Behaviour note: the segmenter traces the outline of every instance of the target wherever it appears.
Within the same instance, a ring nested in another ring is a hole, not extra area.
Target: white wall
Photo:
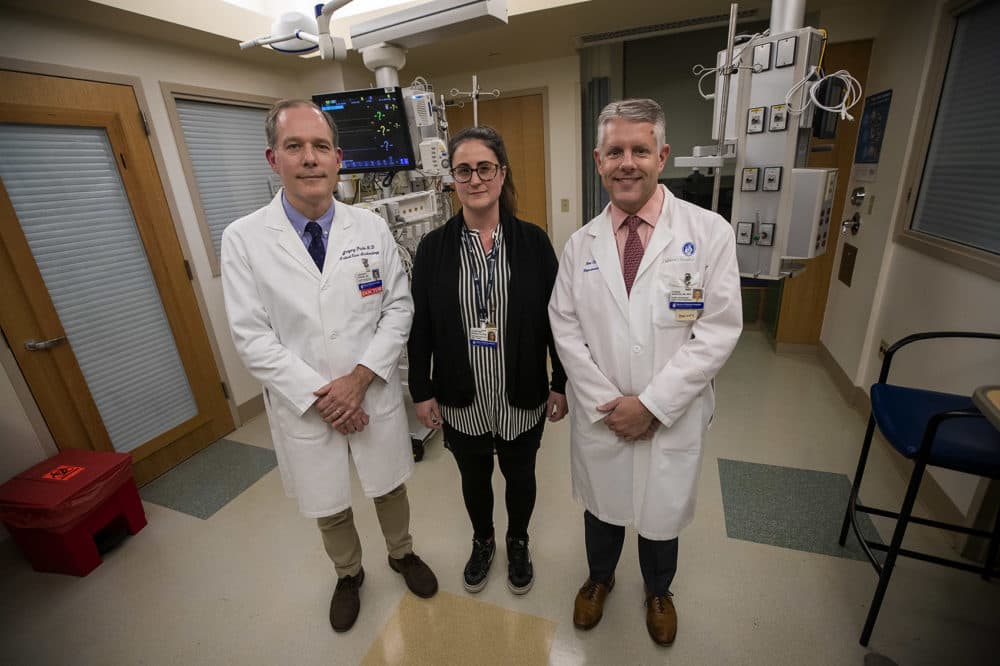
[[[867,95],[890,88],[894,92],[876,182],[851,183],[847,191],[862,183],[875,199],[872,214],[863,216],[862,232],[850,241],[860,248],[851,288],[834,279],[831,284],[821,340],[856,386],[867,387],[876,380],[881,363],[877,353],[880,340],[894,341],[910,333],[931,330],[973,330],[1000,331],[1000,282],[928,256],[898,244],[891,238],[896,217],[904,206],[908,187],[900,177],[911,159],[926,152],[926,144],[915,145],[913,136],[916,113],[922,100],[929,61],[928,47],[939,22],[939,2],[898,0],[888,8],[894,23],[886,22],[873,47]],[[892,377],[901,383],[968,394],[976,386],[996,379],[995,369],[1000,366],[1000,349],[976,342],[955,350],[954,343],[924,343],[915,354],[897,356]],[[931,474],[963,514],[975,509],[973,501],[979,479],[933,468]]]
[[[866,96],[892,88],[892,98],[880,160],[878,181],[866,183],[849,183],[848,192],[856,185],[863,185],[874,200],[873,212],[864,215],[861,232],[847,241],[859,248],[851,288],[836,279],[831,281],[821,341],[856,385],[865,386],[861,363],[873,331],[871,323],[878,312],[872,309],[876,293],[889,268],[886,257],[895,211],[901,203],[902,184],[899,176],[904,167],[904,159],[910,146],[918,98],[928,65],[927,48],[932,32],[935,2],[931,0],[912,2],[901,0],[897,3],[897,21],[878,36],[873,44]],[[839,265],[843,244],[838,249],[835,265]],[[844,210],[853,210],[848,204]]]
[[[582,225],[581,214],[581,153],[579,57],[574,56],[522,65],[437,77],[431,72],[403,72],[400,79],[406,81],[418,74],[427,78],[438,95],[453,88],[469,90],[472,73],[477,74],[480,87],[485,90],[499,89],[502,94],[528,89],[547,88],[547,101],[545,133],[550,230],[550,236],[557,255],[561,255],[563,247],[571,234]],[[560,199],[569,199],[569,212],[561,212]]]
[[[17,370],[14,356],[5,345],[0,345],[0,363],[5,369],[10,368],[12,372],[0,372],[0,443],[0,484],[31,466],[56,453],[56,447],[47,432],[39,433],[29,417],[18,395],[27,393],[27,387]],[[5,532],[0,531],[0,539],[4,536]],[[40,419],[36,411],[35,416]]]
[[[150,111],[154,145],[159,148],[166,168],[160,178],[168,183],[167,197],[172,197],[179,219],[180,241],[192,263],[197,293],[204,304],[209,334],[221,355],[223,378],[229,383],[236,404],[244,403],[260,393],[260,387],[245,370],[233,347],[223,306],[220,279],[213,277],[160,88],[161,80],[228,91],[276,97],[303,96],[320,84],[329,91],[344,87],[340,64],[315,62],[316,69],[294,70],[250,65],[235,48],[232,57],[190,50],[173,44],[142,37],[5,9],[0,26],[0,56],[4,57],[136,77],[141,80],[141,95]],[[28,417],[9,387],[21,377],[0,376],[0,398],[4,416],[0,424],[0,460],[34,462],[45,457],[35,435],[24,427]],[[18,462],[19,469],[11,469],[11,475],[28,465]],[[0,472],[8,472],[6,464]]]

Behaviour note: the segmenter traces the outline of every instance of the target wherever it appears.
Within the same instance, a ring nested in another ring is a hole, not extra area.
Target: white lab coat
[[[353,458],[365,494],[374,498],[389,492],[409,477],[414,467],[397,363],[412,323],[413,303],[394,239],[383,219],[367,211],[336,202],[322,275],[284,212],[279,191],[270,204],[230,224],[223,234],[221,263],[225,303],[235,347],[251,374],[264,385],[264,399],[285,491],[298,500],[301,513],[311,517],[329,516],[351,506],[349,458]],[[368,389],[362,405],[371,421],[362,433],[343,436],[323,421],[314,405],[314,390],[351,371],[360,363],[378,375]],[[371,269],[381,272],[383,293],[362,297],[357,282]]]
[[[734,235],[729,224],[720,216],[678,199],[666,190],[662,212],[647,246],[631,292],[627,295],[608,208],[572,235],[564,251],[549,307],[552,330],[559,356],[567,372],[571,423],[571,461],[574,497],[599,519],[614,525],[635,525],[642,536],[656,540],[672,539],[692,520],[703,435],[714,412],[713,378],[730,355],[742,330],[742,309]],[[652,440],[628,442],[617,437],[604,423],[597,406],[623,395],[636,395],[661,423]],[[679,322],[668,306],[670,290],[683,287],[689,272],[692,286],[704,289],[705,307],[696,322]]]

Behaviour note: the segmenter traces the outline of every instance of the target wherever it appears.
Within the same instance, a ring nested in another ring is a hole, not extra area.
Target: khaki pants
[[[362,551],[360,540],[354,524],[352,508],[349,508],[339,513],[317,519],[325,549],[334,564],[338,577],[357,575],[361,569]],[[374,498],[376,511],[389,555],[395,559],[401,558],[412,551],[412,538],[409,532],[409,506],[405,485],[401,484],[397,488],[382,496]]]

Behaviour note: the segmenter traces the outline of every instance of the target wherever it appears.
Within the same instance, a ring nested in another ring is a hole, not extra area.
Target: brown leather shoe
[[[389,566],[395,571],[401,574],[411,592],[420,598],[428,598],[434,596],[438,589],[438,582],[433,572],[418,556],[411,552],[399,559],[388,557]]]
[[[603,614],[603,608],[606,598],[614,586],[615,580],[613,576],[607,583],[598,583],[589,578],[580,589],[575,599],[573,620],[574,626],[580,629],[589,630],[599,623]]]
[[[663,646],[669,646],[674,642],[677,631],[677,615],[669,593],[662,596],[647,596],[646,603],[647,608],[646,619],[646,624],[649,635],[656,644]]]
[[[350,629],[357,619],[360,608],[360,601],[359,590],[364,580],[364,570],[362,569],[354,576],[345,576],[338,579],[331,602],[329,614],[332,628],[337,632],[344,632]]]

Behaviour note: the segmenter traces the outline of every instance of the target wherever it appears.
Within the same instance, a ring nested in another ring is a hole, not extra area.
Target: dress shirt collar
[[[644,205],[635,215],[654,228],[661,214],[665,198],[665,186],[659,183],[654,192]],[[612,223],[612,227],[616,232],[622,227],[629,214],[619,208],[611,202],[610,209]]]
[[[283,190],[282,191],[281,200],[283,208],[287,217],[295,230],[300,237],[305,236],[305,229],[307,222],[314,221],[319,224],[323,231],[324,238],[328,237],[331,228],[335,210],[335,203],[331,196],[330,207],[318,218],[314,220],[306,217],[293,207],[288,201]]]

